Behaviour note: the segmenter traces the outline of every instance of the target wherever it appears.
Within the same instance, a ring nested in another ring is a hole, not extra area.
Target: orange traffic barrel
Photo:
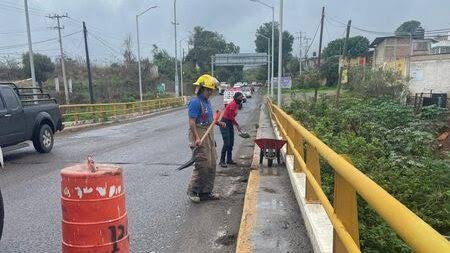
[[[80,164],[65,168],[61,170],[61,189],[62,219],[62,253],[100,253],[107,252],[116,253],[129,253],[128,222],[125,201],[125,192],[122,175],[122,169],[114,165],[102,164],[96,164],[94,168],[93,161],[92,164]]]

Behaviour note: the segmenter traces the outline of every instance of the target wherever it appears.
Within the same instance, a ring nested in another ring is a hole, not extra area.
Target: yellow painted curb
[[[249,175],[249,177],[244,201],[244,205],[241,220],[239,232],[237,240],[236,253],[248,253],[253,252],[254,247],[250,241],[251,232],[256,216],[256,212],[257,192],[259,184],[259,170],[252,170]]]
[[[250,238],[252,230],[254,224],[256,219],[256,215],[257,193],[259,185],[259,157],[260,151],[259,147],[255,144],[250,174],[249,175],[244,201],[244,205],[241,220],[238,237],[237,240],[236,253],[249,253],[254,251],[254,245],[252,245]],[[260,128],[258,128],[256,138],[260,138],[261,132]],[[264,113],[261,109],[260,114],[259,124],[261,127],[261,114]]]

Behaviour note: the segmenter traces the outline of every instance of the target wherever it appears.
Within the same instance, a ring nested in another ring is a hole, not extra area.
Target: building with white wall
[[[450,96],[450,54],[437,54],[435,55],[429,55],[415,56],[411,57],[410,70],[410,75],[411,79],[409,83],[409,88],[412,93],[431,93],[429,92],[438,93],[447,93],[448,96]]]

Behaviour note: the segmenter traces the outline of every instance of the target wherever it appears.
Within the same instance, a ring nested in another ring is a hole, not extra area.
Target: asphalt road
[[[3,237],[0,243],[0,252],[61,252],[60,169],[75,163],[85,162],[86,155],[93,154],[96,162],[121,164],[124,170],[126,196],[132,252],[233,252],[233,238],[236,236],[243,196],[242,184],[237,187],[229,185],[239,181],[240,173],[227,173],[222,170],[222,176],[217,178],[218,191],[225,194],[223,200],[196,205],[190,202],[186,196],[186,187],[190,177],[191,168],[177,173],[174,169],[190,157],[190,151],[187,147],[187,109],[183,109],[133,122],[85,130],[73,133],[64,133],[56,135],[54,150],[48,154],[39,154],[31,147],[6,154],[6,168],[0,172],[0,185],[3,194],[5,207],[5,224]],[[251,128],[261,100],[260,96],[249,99],[237,118],[246,127]],[[216,108],[222,104],[222,97],[218,96],[212,100]],[[216,128],[216,138],[219,149],[222,144],[220,133]],[[239,136],[236,140],[236,147],[242,146]],[[247,150],[252,150],[247,142]]]

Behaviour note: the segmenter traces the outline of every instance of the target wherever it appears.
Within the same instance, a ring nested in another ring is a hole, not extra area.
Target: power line
[[[0,8],[1,6],[3,10],[15,11],[16,12],[25,13],[25,9],[22,7],[18,7],[16,4],[15,6],[7,3],[2,3],[4,2],[0,3]],[[29,10],[29,14],[37,16],[43,16],[46,14],[37,11],[35,10]]]
[[[0,46],[0,50],[4,50],[11,49],[20,48],[28,46],[28,44],[26,43],[22,44],[19,44],[3,46]],[[58,40],[58,38],[52,38],[48,39],[35,42],[32,43],[32,45],[35,45]],[[63,36],[61,37],[68,37],[76,34],[81,33],[81,31],[77,31]]]
[[[308,54],[310,49],[314,42],[317,34],[320,27],[320,21],[317,27],[313,37],[311,41],[311,42],[306,50],[305,55],[307,55]]]
[[[118,55],[121,55],[121,53],[109,45],[108,46],[107,42],[100,38],[95,35],[94,34],[89,32],[88,34],[90,35],[99,42],[105,47],[111,51],[112,52]]]
[[[350,27],[356,30],[371,34],[377,35],[390,36],[395,36],[397,35],[393,32],[390,32],[376,31],[363,28],[358,26],[352,25]],[[450,28],[441,28],[443,29],[439,29],[424,31],[425,34],[437,34],[445,32],[450,32]],[[342,25],[342,27],[346,27],[346,23],[343,22],[329,15],[326,15],[326,18]]]

